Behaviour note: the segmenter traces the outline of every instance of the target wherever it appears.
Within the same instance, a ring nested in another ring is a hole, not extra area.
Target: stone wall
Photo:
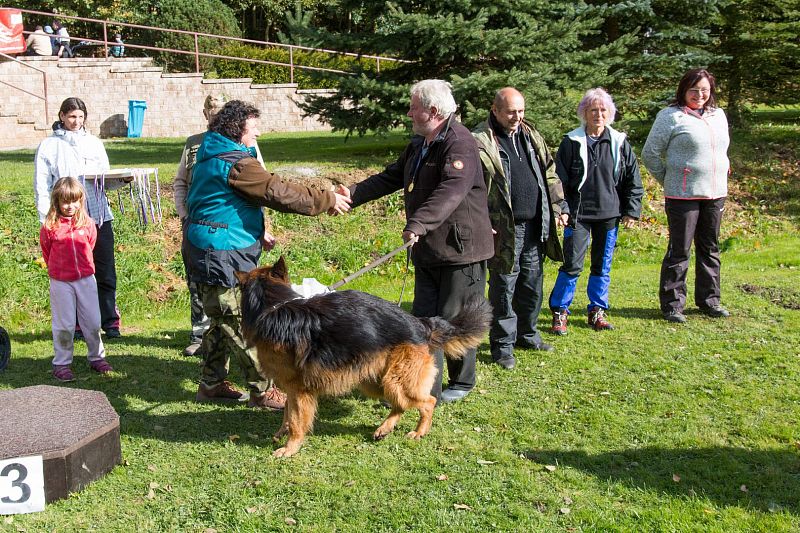
[[[18,57],[20,61],[46,73],[48,113],[45,117],[43,101],[26,92],[41,96],[44,92],[43,75],[38,71],[9,60],[0,60],[0,80],[3,84],[4,97],[0,101],[0,149],[34,147],[50,133],[52,123],[56,120],[60,104],[66,97],[77,96],[86,102],[88,113],[86,126],[89,131],[103,138],[127,136],[128,100],[142,100],[147,103],[141,137],[184,137],[205,129],[206,123],[202,113],[202,103],[209,93],[223,93],[230,99],[241,99],[254,104],[262,113],[259,124],[262,132],[326,131],[331,128],[313,117],[304,118],[297,104],[311,93],[327,93],[331,91],[298,91],[296,84],[266,85],[252,84],[250,79],[204,79],[203,74],[169,74],[154,66],[149,58],[98,59],[94,58]]]

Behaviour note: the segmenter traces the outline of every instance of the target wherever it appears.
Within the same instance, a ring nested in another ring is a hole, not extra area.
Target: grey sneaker
[[[674,309],[663,313],[663,317],[666,321],[674,323],[685,323],[687,320],[684,314],[680,311]]]

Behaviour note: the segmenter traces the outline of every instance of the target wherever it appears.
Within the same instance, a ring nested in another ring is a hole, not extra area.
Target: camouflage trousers
[[[255,349],[247,347],[241,331],[240,289],[202,284],[196,284],[206,314],[210,320],[209,328],[204,332],[202,341],[203,359],[201,370],[201,381],[210,387],[220,383],[228,377],[231,354],[238,362],[250,391],[260,393],[273,386],[270,380],[264,379]]]
[[[187,282],[190,296],[190,317],[191,323],[190,344],[202,342],[202,338],[206,330],[209,328],[210,320],[205,313],[202,300],[199,293],[198,284],[189,278]]]

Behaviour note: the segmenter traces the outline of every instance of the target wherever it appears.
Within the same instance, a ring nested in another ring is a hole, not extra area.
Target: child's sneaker
[[[54,367],[52,374],[55,379],[61,382],[71,382],[75,381],[75,377],[69,365],[59,365]]]
[[[96,372],[102,374],[106,374],[113,371],[113,367],[104,359],[93,361],[90,362],[90,368]]]

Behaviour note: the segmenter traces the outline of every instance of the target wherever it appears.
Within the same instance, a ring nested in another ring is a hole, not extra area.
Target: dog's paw
[[[407,439],[408,438],[414,440],[420,440],[423,436],[423,434],[419,433],[416,431],[411,431],[406,434]]]
[[[281,447],[273,452],[273,457],[280,458],[287,458],[292,456],[297,453],[297,450],[291,450],[287,447]]]
[[[382,440],[387,436],[388,436],[389,432],[386,432],[379,429],[379,430],[375,431],[373,435],[373,439],[376,441]]]

